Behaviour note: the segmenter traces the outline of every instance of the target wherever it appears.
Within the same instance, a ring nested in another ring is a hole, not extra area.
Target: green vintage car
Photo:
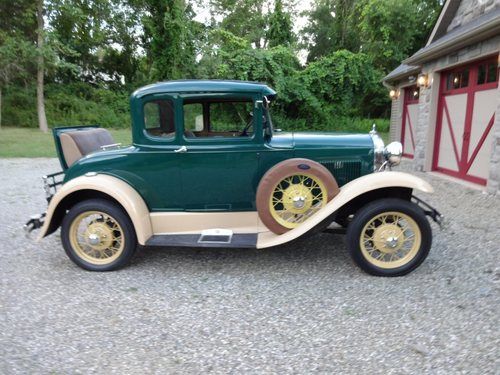
[[[385,147],[375,130],[367,134],[351,134],[316,132],[287,132],[274,128],[270,108],[277,93],[264,84],[254,82],[186,80],[153,84],[139,89],[131,95],[133,145],[116,145],[109,132],[96,126],[54,128],[55,144],[63,171],[44,177],[48,206],[46,213],[32,217],[25,227],[28,232],[40,228],[39,240],[61,227],[62,244],[68,256],[79,266],[91,271],[110,271],[126,265],[132,258],[138,245],[164,247],[168,246],[254,248],[262,249],[287,243],[304,235],[326,230],[346,233],[348,247],[354,261],[364,270],[374,275],[397,276],[411,272],[425,259],[431,246],[432,234],[426,215],[439,222],[441,216],[436,210],[413,196],[414,189],[430,193],[433,189],[428,183],[412,175],[389,170],[401,160],[402,146],[396,142]]]

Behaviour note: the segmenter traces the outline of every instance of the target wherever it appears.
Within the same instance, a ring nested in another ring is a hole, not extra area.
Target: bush
[[[102,88],[98,88],[84,83],[74,83],[70,84],[50,84],[45,87],[45,106],[48,124],[52,127],[67,125],[82,125],[98,124],[105,127],[118,128],[130,127],[129,94],[124,91],[114,91]],[[36,128],[38,124],[36,106],[36,92],[35,88],[13,87],[6,90],[4,100],[2,122],[4,126],[27,127]]]

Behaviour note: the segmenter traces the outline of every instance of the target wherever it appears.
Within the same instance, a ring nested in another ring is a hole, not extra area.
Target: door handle
[[[174,150],[175,153],[184,153],[188,151],[188,150],[186,146],[182,146],[179,148]]]

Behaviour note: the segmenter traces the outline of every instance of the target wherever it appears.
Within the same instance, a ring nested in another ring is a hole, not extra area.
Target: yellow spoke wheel
[[[408,263],[416,256],[421,244],[421,232],[416,222],[409,216],[400,212],[387,212],[377,215],[367,222],[362,231],[360,238],[360,248],[365,258],[371,263],[380,268],[396,268]]]
[[[423,210],[414,203],[408,200],[397,198],[382,198],[371,202],[358,209],[347,229],[346,240],[350,255],[357,265],[370,274],[378,276],[402,276],[412,271],[420,265],[428,255],[432,242],[432,231],[428,220]]]
[[[321,180],[315,176],[306,174],[295,174],[287,177],[281,180],[275,187],[269,199],[269,209],[274,220],[286,228],[293,229],[302,223],[323,207],[327,202],[327,191],[325,186]]]
[[[104,212],[96,211],[90,211],[79,214],[73,221],[70,227],[70,243],[77,255],[88,262],[97,265],[108,264],[116,260],[120,255],[124,248],[124,242],[123,231],[117,220]]]
[[[126,265],[132,258],[135,253],[137,245],[137,239],[133,225],[127,214],[120,206],[106,199],[88,199],[74,205],[64,216],[61,227],[61,240],[67,255],[77,265],[87,270],[94,271],[109,271],[118,269]]]

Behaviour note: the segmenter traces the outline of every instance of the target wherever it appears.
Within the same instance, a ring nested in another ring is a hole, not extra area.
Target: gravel
[[[364,274],[349,260],[342,235],[321,234],[278,249],[260,250],[223,249],[142,249],[129,268],[109,273],[91,273],[74,266],[63,252],[58,233],[38,243],[25,239],[21,227],[31,214],[43,212],[45,205],[40,175],[59,170],[55,159],[0,159],[0,373],[228,373],[319,373],[442,374],[456,373],[479,374],[500,374],[499,294],[500,269],[499,254],[500,231],[499,224],[500,199],[427,174],[419,174],[436,186],[434,195],[419,194],[445,213],[449,223],[443,232],[433,223],[434,243],[430,255],[419,269],[402,278],[376,278]]]

